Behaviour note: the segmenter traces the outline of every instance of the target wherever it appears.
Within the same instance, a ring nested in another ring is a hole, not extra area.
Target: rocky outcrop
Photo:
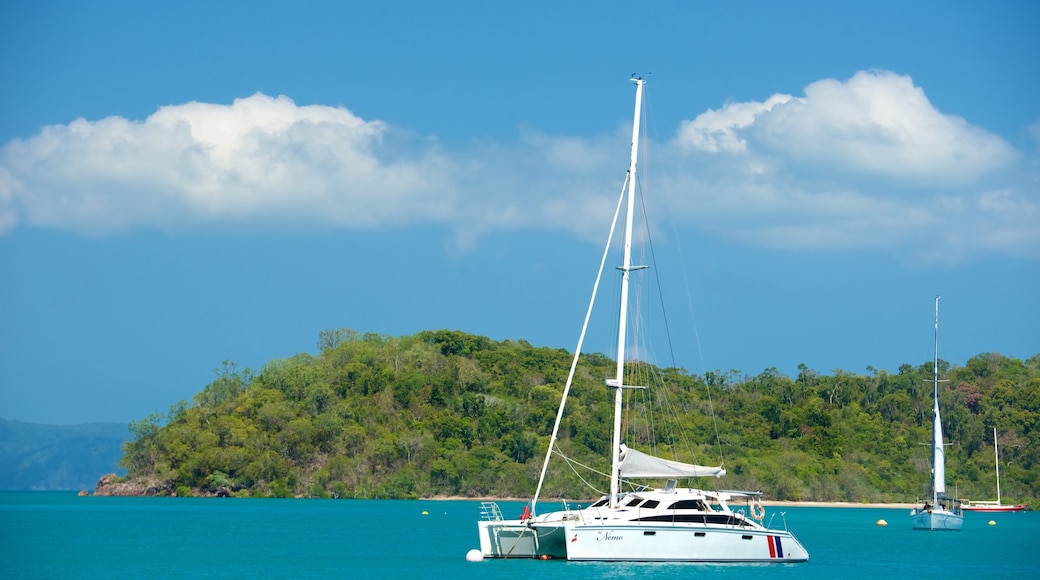
[[[156,482],[152,482],[136,480],[130,480],[120,481],[121,478],[115,474],[108,474],[101,477],[98,482],[93,495],[100,496],[146,496],[169,495],[171,490],[167,489]]]

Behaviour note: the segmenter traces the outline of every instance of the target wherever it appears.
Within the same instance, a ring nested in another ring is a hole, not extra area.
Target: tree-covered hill
[[[398,498],[439,496],[522,497],[532,496],[572,357],[566,350],[534,347],[523,341],[497,341],[456,331],[428,331],[401,338],[339,330],[322,332],[317,357],[306,354],[272,362],[256,373],[229,365],[191,401],[131,424],[132,437],[121,460],[131,481],[148,482],[163,493],[360,498]],[[793,379],[770,368],[754,377],[734,371],[693,375],[681,369],[658,369],[642,363],[627,365],[633,370],[655,370],[665,380],[651,389],[653,400],[672,402],[672,412],[650,416],[651,401],[633,400],[625,419],[627,426],[652,428],[662,447],[682,460],[725,465],[729,473],[723,480],[695,482],[730,489],[758,489],[772,499],[831,501],[913,501],[928,491],[931,396],[931,360],[917,367],[905,363],[896,374],[872,370],[868,376],[837,370],[826,376],[803,366]],[[950,487],[961,496],[987,500],[995,495],[992,427],[1000,430],[1002,493],[1008,500],[1036,502],[1040,494],[1040,355],[1024,360],[982,353],[958,368],[941,361],[940,399],[949,449],[946,468]],[[612,405],[603,378],[613,375],[614,361],[596,354],[581,356],[557,445],[573,463],[607,471]],[[597,494],[569,464],[554,460],[543,496],[585,499]],[[628,445],[646,448],[650,439],[635,435]],[[695,443],[684,448],[680,433]]]

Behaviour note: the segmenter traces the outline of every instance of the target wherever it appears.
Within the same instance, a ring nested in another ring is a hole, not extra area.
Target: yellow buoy
[[[994,520],[990,520],[987,524],[992,526],[995,525],[995,521]]]
[[[877,526],[879,526],[883,527],[888,525],[887,521],[883,519],[879,519],[876,523]]]
[[[421,515],[428,515],[428,511],[424,510]]]

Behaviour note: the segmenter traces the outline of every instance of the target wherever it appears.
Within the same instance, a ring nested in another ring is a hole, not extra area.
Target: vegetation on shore
[[[215,380],[189,401],[133,423],[121,463],[128,471],[127,481],[144,481],[163,494],[272,497],[401,498],[444,496],[485,497],[532,497],[571,360],[567,350],[535,347],[523,341],[497,341],[456,331],[437,330],[400,338],[337,329],[320,333],[318,354],[273,361],[256,373],[226,363]],[[650,367],[665,379],[652,389],[655,401],[669,400],[678,411],[647,419],[648,402],[634,401],[625,424],[652,426],[665,451],[684,461],[725,465],[729,474],[721,480],[695,482],[727,488],[762,490],[769,499],[799,501],[912,502],[928,493],[930,458],[931,386],[932,360],[917,366],[903,364],[895,374],[868,368],[867,376],[835,369],[829,376],[803,366],[793,379],[771,368],[751,377],[735,371],[693,375],[682,369]],[[1001,491],[1008,501],[1037,503],[1040,492],[1040,354],[1024,361],[987,352],[958,367],[940,360],[940,399],[948,448],[947,485],[962,497],[989,499],[995,495],[992,427],[999,429],[1001,444]],[[611,394],[602,384],[615,364],[604,355],[582,355],[560,432],[559,449],[575,461],[606,472],[612,413]],[[596,495],[567,463],[554,460],[543,496],[585,499]],[[674,433],[682,432],[694,443],[686,449]],[[638,438],[628,444],[639,448],[649,443]]]

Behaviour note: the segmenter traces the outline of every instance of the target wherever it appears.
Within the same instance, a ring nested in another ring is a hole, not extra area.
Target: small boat
[[[913,529],[930,530],[961,530],[963,521],[960,500],[946,496],[945,481],[945,455],[938,395],[939,372],[938,367],[938,311],[940,296],[935,297],[935,354],[933,368],[933,405],[932,478],[932,493],[929,499],[924,500],[923,505],[911,510],[911,523]]]
[[[709,467],[660,458],[625,446],[621,438],[623,392],[642,388],[625,373],[632,365],[626,365],[627,327],[630,273],[645,267],[632,265],[631,254],[636,172],[644,79],[633,77],[636,93],[630,160],[614,219],[615,227],[623,214],[625,220],[618,323],[616,374],[605,381],[613,399],[613,422],[608,493],[589,506],[537,514],[537,504],[552,455],[562,454],[556,445],[559,428],[607,256],[606,251],[564,389],[535,494],[518,519],[505,519],[496,502],[483,502],[478,527],[481,556],[488,558],[529,558],[589,561],[735,562],[787,563],[808,561],[808,552],[789,530],[762,524],[766,513],[759,500],[760,492],[711,490],[677,487],[679,479],[724,476],[723,466]],[[665,481],[663,488],[635,484],[635,480]],[[745,501],[747,508],[730,507],[730,501]]]
[[[962,505],[962,509],[966,511],[989,512],[1016,512],[1025,510],[1026,505],[1022,504],[1012,505],[1002,505],[1001,501],[1000,484],[998,443],[997,431],[994,427],[994,443],[996,474],[996,489],[997,499],[994,501],[975,501],[967,502]]]

